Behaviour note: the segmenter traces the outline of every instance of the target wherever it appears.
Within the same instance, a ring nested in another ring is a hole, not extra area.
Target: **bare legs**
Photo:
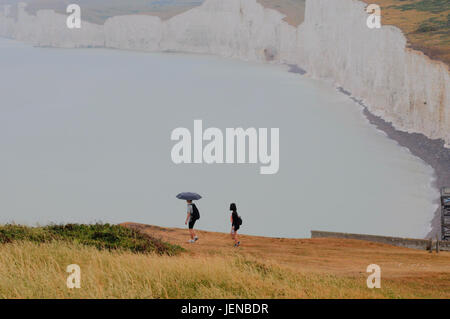
[[[236,232],[232,226],[231,235],[231,237],[234,241],[235,242],[235,246],[238,246],[240,242],[239,243],[237,231]]]

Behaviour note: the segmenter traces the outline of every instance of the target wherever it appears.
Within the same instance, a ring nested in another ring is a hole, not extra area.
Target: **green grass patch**
[[[450,31],[450,14],[448,14],[446,18],[442,19],[439,19],[435,17],[430,18],[426,20],[420,24],[416,31],[416,33],[423,33],[430,32],[437,33],[445,35],[449,35]]]
[[[78,224],[52,225],[41,227],[31,227],[7,224],[0,227],[0,244],[10,243],[16,241],[29,241],[35,243],[46,243],[54,241],[63,241],[77,243],[89,246],[93,246],[100,250],[124,250],[139,253],[154,253],[170,255],[174,255],[183,250],[180,246],[170,244],[141,232],[118,225],[104,224]]]
[[[394,8],[404,11],[411,10],[415,10],[424,12],[428,12],[436,14],[450,10],[450,1],[448,0],[421,0],[416,2],[392,6]]]

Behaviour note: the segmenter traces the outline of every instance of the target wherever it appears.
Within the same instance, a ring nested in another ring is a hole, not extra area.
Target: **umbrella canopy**
[[[198,200],[202,198],[199,194],[190,192],[182,192],[177,195],[176,198],[184,200]]]

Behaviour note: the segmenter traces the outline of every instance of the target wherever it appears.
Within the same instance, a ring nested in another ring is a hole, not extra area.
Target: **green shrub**
[[[125,250],[140,253],[156,253],[161,254],[174,255],[183,249],[181,247],[164,242],[161,240],[135,230],[118,225],[104,224],[78,224],[52,225],[41,227],[29,227],[25,226],[8,224],[0,227],[0,244],[10,243],[16,241],[29,241],[37,243],[45,243],[53,241],[61,241],[74,242],[89,246],[93,246],[100,250]]]

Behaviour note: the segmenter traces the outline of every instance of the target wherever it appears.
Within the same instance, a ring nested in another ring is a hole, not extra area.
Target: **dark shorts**
[[[194,226],[196,222],[196,220],[192,220],[191,222],[190,220],[188,224],[189,228],[189,229],[193,229]]]
[[[232,226],[233,226],[234,231],[238,231],[240,227],[241,226],[233,224]]]

